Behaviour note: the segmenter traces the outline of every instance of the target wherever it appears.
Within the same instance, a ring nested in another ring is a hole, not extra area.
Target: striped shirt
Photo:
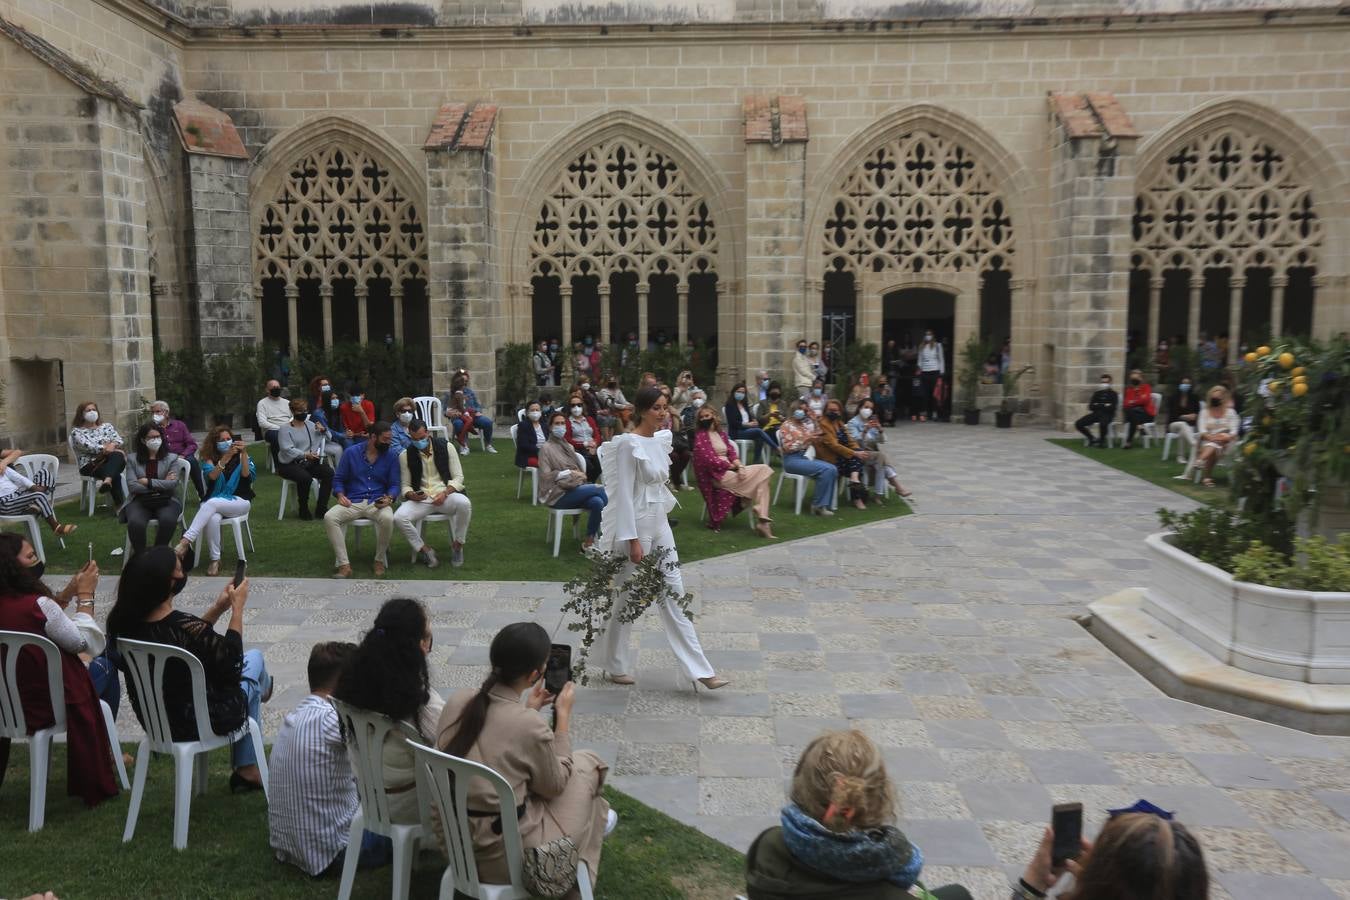
[[[310,694],[285,717],[269,758],[269,819],[270,843],[278,860],[296,865],[311,876],[318,875],[331,865],[346,846],[352,820],[360,804],[337,712],[326,697]]]

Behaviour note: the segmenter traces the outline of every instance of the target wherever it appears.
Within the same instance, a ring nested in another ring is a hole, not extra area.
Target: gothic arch
[[[147,266],[152,335],[157,346],[172,350],[188,346],[192,337],[192,326],[187,299],[184,292],[182,247],[178,239],[181,202],[176,182],[160,157],[148,143],[143,142],[146,189]]]

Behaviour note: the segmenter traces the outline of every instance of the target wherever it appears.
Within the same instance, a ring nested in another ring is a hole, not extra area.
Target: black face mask
[[[1216,408],[1221,406],[1223,402],[1222,398],[1218,397],[1214,397],[1209,399],[1209,405]]]
[[[841,418],[841,413],[835,410],[831,410],[826,412],[826,417],[831,420],[837,420]]]
[[[28,570],[36,580],[41,580],[45,570],[45,561],[40,560],[28,568]]]
[[[698,426],[702,429],[710,429],[713,424],[713,420],[709,418],[699,419]]]
[[[1131,378],[1130,383],[1137,386],[1141,383],[1141,378]]]
[[[780,399],[781,395],[779,392],[772,392],[768,395],[770,400],[776,400]]]
[[[304,422],[308,417],[308,412],[302,412],[293,414],[293,418],[298,422]]]
[[[179,595],[186,587],[188,580],[188,576],[184,575],[183,577],[173,580],[171,590],[171,594],[175,596]]]
[[[390,445],[378,442],[375,443],[375,446],[377,453],[382,454],[386,453],[389,449]]]
[[[282,389],[278,387],[269,389],[269,395],[274,398],[281,397]]]

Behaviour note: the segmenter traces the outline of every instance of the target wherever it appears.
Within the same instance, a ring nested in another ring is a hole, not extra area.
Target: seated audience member
[[[218,424],[208,431],[201,451],[204,476],[208,487],[207,495],[183,534],[176,549],[178,556],[182,559],[204,531],[209,546],[210,562],[205,574],[213,576],[218,574],[221,553],[220,534],[222,518],[241,516],[251,510],[252,484],[256,476],[256,468],[248,455],[245,443],[233,436],[229,428]]]
[[[688,406],[691,399],[691,392],[695,387],[691,371],[683,370],[678,374],[670,402],[671,413],[678,420],[682,420],[685,410]]]
[[[813,417],[818,419],[823,413],[826,399],[824,387],[824,383],[821,379],[817,378],[811,385],[805,396],[808,402],[809,409]]]
[[[909,497],[912,493],[903,487],[894,468],[890,465],[884,453],[879,449],[879,445],[885,441],[885,436],[871,399],[864,399],[857,407],[855,416],[847,423],[848,432],[858,446],[870,453],[868,467],[874,474],[874,483],[879,503],[883,483],[887,481],[900,497]]]
[[[789,418],[785,419],[777,435],[782,450],[784,471],[788,473],[812,478],[815,482],[814,494],[811,509],[814,514],[822,516],[833,516],[832,505],[839,472],[836,466],[817,458],[808,457],[805,451],[818,445],[824,437],[814,418],[810,415],[808,401],[801,400],[795,403]]]
[[[841,402],[831,398],[825,405],[824,412],[818,423],[821,431],[821,439],[817,445],[817,453],[823,461],[835,464],[841,476],[848,480],[851,499],[857,509],[866,510],[867,489],[861,477],[864,466],[870,462],[872,454],[862,449],[851,437],[843,419]]]
[[[310,420],[315,422],[326,439],[325,448],[328,455],[337,458],[350,443],[343,426],[340,411],[343,401],[341,393],[335,390],[326,376],[317,376],[311,384],[311,393],[315,394],[310,403]]]
[[[856,408],[857,404],[864,400],[870,398],[870,379],[866,372],[859,375],[850,375],[850,387],[846,399],[846,408]]]
[[[121,574],[115,604],[108,616],[107,625],[110,644],[114,651],[120,638],[172,645],[188,651],[202,663],[205,675],[209,723],[217,735],[237,731],[250,717],[262,724],[261,704],[270,699],[273,684],[259,649],[243,650],[242,636],[249,583],[246,578],[237,588],[228,580],[215,601],[200,618],[174,608],[174,598],[187,578],[180,559],[167,548],[153,547],[132,556]],[[176,660],[169,660],[162,684],[171,733],[175,741],[197,740],[199,736],[193,702],[192,682],[185,667]],[[247,733],[231,745],[232,773],[229,786],[233,792],[260,791],[263,787],[253,744]],[[128,679],[128,692],[138,718],[145,722],[133,680]],[[215,623],[228,611],[230,615],[224,636],[215,631]]]
[[[684,408],[681,418],[681,426],[687,432],[692,444],[692,437],[697,426],[696,419],[697,411],[707,404],[707,396],[704,390],[694,386],[689,392],[689,404]]]
[[[326,532],[336,557],[335,578],[348,578],[352,573],[345,541],[345,527],[355,520],[366,519],[375,522],[376,542],[373,570],[377,577],[385,573],[388,563],[387,552],[394,524],[392,505],[399,494],[399,464],[397,455],[390,451],[390,434],[388,423],[376,422],[369,426],[367,440],[352,444],[343,454],[333,480],[333,493],[338,502],[324,516]]]
[[[515,465],[519,468],[537,467],[538,452],[547,438],[547,432],[541,405],[537,400],[527,404],[523,421],[518,422],[516,432],[516,450]]]
[[[168,546],[184,508],[177,497],[180,484],[176,467],[178,457],[167,449],[160,427],[150,423],[140,427],[134,439],[132,452],[128,457],[127,477],[130,497],[119,513],[119,520],[125,524],[133,553],[145,550],[148,524],[152,520],[156,521],[156,546]]]
[[[1220,459],[1228,453],[1238,440],[1240,423],[1237,412],[1229,405],[1229,393],[1224,387],[1215,385],[1208,393],[1206,407],[1200,414],[1197,427],[1197,439],[1199,447],[1196,463],[1202,467],[1204,472],[1203,485],[1212,488],[1215,484],[1212,478],[1213,469]]]
[[[1088,403],[1090,412],[1075,422],[1075,427],[1088,441],[1090,446],[1105,447],[1107,443],[1109,426],[1114,419],[1119,400],[1117,393],[1112,388],[1112,377],[1105,372],[1101,377],[1099,387],[1091,396]],[[1100,437],[1094,439],[1089,429],[1095,424],[1098,428]]]
[[[757,404],[768,399],[768,394],[769,388],[772,383],[769,374],[766,370],[761,369],[756,371],[755,381],[756,389],[752,397]]]
[[[598,397],[610,412],[610,414],[619,420],[617,428],[626,428],[633,409],[633,404],[627,400],[622,390],[619,386],[617,376],[611,375],[603,382],[605,386],[598,392]]]
[[[791,900],[795,898],[830,898],[836,900],[908,900],[916,895],[924,860],[922,852],[895,825],[898,803],[880,751],[861,730],[827,732],[814,739],[801,754],[791,781],[789,804],[781,810],[780,823],[758,835],[746,856],[748,900]],[[936,900],[970,900],[971,894],[958,884],[929,889]]]
[[[602,840],[619,820],[601,794],[609,766],[591,751],[573,751],[569,731],[576,686],[569,680],[556,697],[546,691],[543,679],[551,642],[547,632],[533,621],[506,625],[493,639],[489,653],[492,670],[479,689],[458,691],[446,702],[437,727],[436,747],[444,752],[489,766],[507,781],[523,810],[520,814],[520,838],[525,849],[540,846],[565,836],[573,842],[580,858],[586,862],[593,885],[599,871]],[[479,778],[469,783],[467,806],[484,814],[470,817],[474,855],[482,881],[490,883],[509,883],[505,846],[493,812],[498,808],[496,791]],[[552,702],[557,722],[552,730],[539,711]]]
[[[348,442],[348,447],[360,442],[368,436],[370,426],[376,422],[375,404],[366,397],[363,387],[357,386],[352,389],[347,400],[339,404],[339,422],[341,430]]]
[[[341,869],[353,817],[359,809],[358,793],[338,715],[330,699],[341,672],[356,654],[356,644],[325,641],[312,647],[307,666],[309,694],[284,718],[269,757],[268,811],[270,844],[278,861],[295,865],[310,876],[318,877]],[[379,866],[388,860],[391,848],[389,838],[366,831],[360,849],[360,867]]]
[[[755,530],[762,537],[772,539],[769,483],[773,473],[770,467],[763,464],[744,465],[739,458],[734,443],[721,428],[714,409],[705,406],[697,410],[695,420],[697,425],[693,445],[693,463],[699,486],[704,498],[708,515],[707,527],[718,532],[727,516],[740,510],[742,499],[749,501],[755,518]]]
[[[429,747],[436,740],[438,722],[445,702],[432,687],[426,658],[433,646],[433,636],[425,608],[416,599],[394,598],[382,603],[370,630],[365,633],[354,656],[341,673],[333,696],[362,710],[378,713],[411,726]],[[402,734],[390,731],[383,749],[383,782],[388,795],[390,818],[398,824],[417,824],[420,818],[414,756]]]
[[[394,522],[413,550],[431,569],[439,565],[434,551],[419,532],[419,524],[429,515],[436,514],[448,516],[451,539],[451,565],[457,568],[463,565],[463,550],[472,514],[472,505],[464,490],[464,477],[459,457],[449,451],[447,441],[442,437],[430,435],[425,422],[415,419],[409,427],[411,444],[399,457],[400,485],[403,501],[394,515]]]
[[[548,438],[537,450],[539,502],[556,509],[588,509],[587,533],[582,545],[582,553],[589,550],[599,532],[602,511],[607,503],[607,495],[602,487],[587,483],[588,475],[577,463],[575,449],[567,439],[568,431],[567,418],[562,412],[555,412],[549,421]]]
[[[667,400],[667,405],[663,420],[658,429],[670,430],[672,437],[671,451],[669,455],[671,460],[669,479],[673,489],[677,490],[681,489],[687,468],[692,459],[692,443],[691,436],[683,427],[682,419],[674,413],[671,404],[672,390],[663,384],[658,387]]]
[[[49,486],[27,478],[14,464],[22,454],[21,450],[0,451],[0,516],[39,515],[51,528],[53,533],[59,537],[69,536],[79,526],[69,523],[62,524],[55,514],[53,502],[48,490]]]
[[[598,426],[601,405],[591,388],[589,379],[581,379],[571,389],[570,396],[581,396],[586,415],[596,420]]]
[[[414,419],[418,418],[416,405],[410,397],[404,397],[394,401],[394,417],[390,424],[391,442],[391,451],[397,453],[402,452],[408,445],[410,441],[408,427]]]
[[[585,407],[578,395],[573,394],[569,399],[567,422],[567,440],[577,453],[581,453],[585,460],[588,480],[593,482],[600,475],[600,464],[598,458],[597,449],[600,443],[600,436],[598,426],[594,420],[585,414]]]
[[[473,413],[467,409],[467,401],[462,390],[455,389],[448,397],[448,401],[443,407],[443,416],[448,423],[459,453],[463,456],[467,456],[470,452],[468,444],[468,439],[473,430]]]
[[[889,426],[894,424],[896,413],[896,397],[889,378],[884,375],[879,375],[873,388],[871,397],[882,425]]]
[[[1154,421],[1157,411],[1152,394],[1152,387],[1144,380],[1142,371],[1136,369],[1129,372],[1129,383],[1124,392],[1123,405],[1123,413],[1127,428],[1127,436],[1122,448],[1127,449],[1132,448],[1135,435],[1140,425]]]
[[[284,398],[281,383],[274,378],[266,383],[267,394],[258,401],[255,414],[258,427],[263,432],[274,462],[278,453],[278,437],[279,429],[287,425],[291,420],[291,410],[290,401]]]
[[[324,460],[325,435],[320,432],[317,424],[308,420],[307,404],[302,399],[290,400],[293,420],[280,430],[277,474],[295,484],[297,493],[300,519],[306,521],[326,515],[335,472]],[[309,501],[312,480],[320,482],[314,514],[310,512]]]
[[[751,440],[754,444],[753,462],[758,464],[762,457],[762,448],[767,446],[771,450],[777,449],[777,445],[773,438],[765,432],[751,415],[747,406],[747,386],[743,381],[735,385],[725,404],[726,427],[732,440]]]
[[[1178,436],[1179,446],[1177,461],[1183,462],[1189,459],[1195,442],[1195,430],[1197,426],[1200,412],[1200,405],[1191,377],[1185,376],[1178,385],[1177,392],[1169,398],[1168,409],[1168,431]]]
[[[45,567],[30,543],[15,533],[0,533],[0,629],[42,635],[58,646],[63,683],[67,741],[67,793],[91,807],[118,793],[111,754],[122,750],[111,746],[98,700],[103,699],[115,710],[120,697],[117,673],[103,653],[105,637],[93,618],[98,571],[96,564],[89,561],[60,593],[41,582]],[[21,652],[13,670],[26,724],[30,734],[55,725],[44,654],[32,646]],[[0,739],[0,776],[4,773],[8,762],[10,739]],[[86,670],[79,653],[97,656]],[[73,598],[77,607],[73,616],[66,613]]]
[[[467,370],[461,369],[459,375],[461,382],[459,389],[463,392],[464,398],[463,408],[471,416],[470,421],[466,424],[482,435],[485,443],[487,453],[492,454],[498,453],[492,443],[494,424],[492,418],[484,414],[480,403],[474,391],[470,385],[471,375]]]
[[[601,442],[608,440],[613,436],[614,429],[619,423],[619,418],[613,414],[596,390],[592,379],[588,379],[582,381],[578,387],[589,415],[594,419],[600,431],[600,438]],[[551,410],[543,410],[545,422]]]
[[[149,407],[152,417],[152,422],[160,429],[163,440],[169,452],[188,461],[190,468],[190,478],[199,500],[204,498],[206,489],[199,462],[196,456],[198,445],[187,425],[181,420],[173,417],[168,403],[160,399],[151,403]]]
[[[70,435],[70,439],[76,453],[78,470],[82,476],[99,479],[99,493],[110,491],[116,508],[120,508],[125,500],[122,476],[126,463],[123,439],[113,425],[102,421],[97,404],[85,401],[77,407]]]
[[[573,369],[577,382],[588,380],[591,374],[591,355],[583,346],[581,340],[574,343],[572,358]]]
[[[764,398],[753,407],[752,414],[759,427],[770,437],[776,439],[776,433],[786,415],[787,404],[782,400],[782,387],[776,382],[770,382],[765,392]]]

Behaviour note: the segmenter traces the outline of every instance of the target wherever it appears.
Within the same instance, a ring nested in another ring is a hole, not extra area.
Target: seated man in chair
[[[429,515],[441,514],[449,517],[451,537],[451,565],[457,568],[463,564],[463,549],[472,512],[471,502],[464,492],[464,479],[458,454],[449,452],[448,443],[443,437],[430,437],[425,421],[415,419],[408,427],[409,445],[399,456],[401,495],[403,501],[394,516],[395,524],[422,561],[431,569],[439,565],[435,552],[419,533],[418,525]]]
[[[369,426],[367,440],[356,442],[343,453],[333,480],[333,493],[338,503],[324,515],[326,531],[336,557],[336,578],[348,578],[352,573],[345,542],[344,526],[361,518],[375,522],[376,542],[374,573],[377,577],[384,574],[388,565],[387,552],[393,528],[394,516],[392,506],[399,493],[399,465],[397,456],[390,449],[392,438],[389,423],[376,422]]]

